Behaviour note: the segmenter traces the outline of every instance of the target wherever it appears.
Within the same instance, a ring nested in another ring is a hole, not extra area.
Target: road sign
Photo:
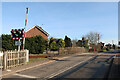
[[[17,46],[20,46],[21,44],[21,42],[19,41],[15,41],[15,45]]]

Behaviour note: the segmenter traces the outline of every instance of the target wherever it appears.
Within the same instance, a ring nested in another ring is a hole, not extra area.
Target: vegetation
[[[77,39],[73,39],[72,41],[72,45],[73,47],[77,47],[77,44],[76,44],[78,40]]]
[[[25,48],[31,51],[29,52],[31,53],[43,53],[46,48],[47,42],[44,38],[40,36],[35,36],[37,37],[26,38],[25,44]]]
[[[47,44],[47,41],[43,38],[40,36],[35,36],[37,37],[26,38],[25,43],[25,48],[29,50],[31,54],[32,53],[39,53],[37,54],[42,53],[43,53],[46,48]],[[3,51],[8,50],[14,50],[18,48],[19,47],[15,46],[15,41],[19,41],[17,40],[11,40],[11,35],[4,35],[4,34],[0,37],[2,37],[2,49]],[[22,44],[23,42],[22,41],[24,40],[21,40],[21,50],[22,48]]]
[[[43,61],[48,60],[47,58],[30,58],[28,64],[30,63]]]
[[[76,45],[79,47],[83,47],[87,49],[87,51],[89,47],[88,46],[88,40],[85,40],[83,36],[82,39],[83,40],[78,40],[78,42],[76,42]]]
[[[70,38],[66,36],[65,35],[65,40],[64,38],[65,43],[65,47],[72,47],[72,42]]]
[[[17,49],[17,46],[15,46],[15,40],[11,40],[11,35],[5,34],[7,35],[3,34],[1,35],[2,39],[2,49],[3,51],[8,50],[12,50]]]
[[[53,41],[50,45],[50,49],[53,50],[58,50],[58,47],[55,41]]]
[[[89,40],[91,44],[97,44],[101,38],[102,35],[100,33],[96,32],[90,32],[84,36],[85,38],[85,39]]]
[[[52,37],[51,36],[49,46],[50,50],[55,51],[59,49],[60,48],[61,48],[65,47],[65,43],[63,39],[55,39]]]

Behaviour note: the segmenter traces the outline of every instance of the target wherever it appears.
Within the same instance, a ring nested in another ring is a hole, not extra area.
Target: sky
[[[41,26],[45,31],[49,33],[50,36],[49,37],[59,38],[63,38],[64,40],[65,35],[66,35],[72,39],[81,39],[83,35],[85,35],[90,32],[97,32],[101,34],[102,34],[101,40],[99,41],[102,41],[106,43],[111,43],[113,39],[114,43],[117,43],[118,37],[118,3],[116,2],[3,2],[2,5],[2,34],[10,34],[11,29],[19,29],[24,28],[25,24],[26,12],[26,7],[28,7],[29,8],[28,15],[27,30],[34,26],[35,25]]]

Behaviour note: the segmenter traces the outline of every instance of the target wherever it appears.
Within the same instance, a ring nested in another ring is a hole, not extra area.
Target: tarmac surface
[[[52,79],[67,80],[71,79],[69,80],[75,79],[79,80],[84,79],[92,79],[90,80],[99,79],[104,80],[114,78],[116,78],[115,75],[111,74],[113,73],[114,70],[116,72],[113,68],[117,68],[113,65],[115,65],[114,61],[115,63],[116,61],[116,65],[118,68],[118,61],[116,57],[115,59],[116,51],[114,54],[114,52],[112,53],[93,53],[77,54],[72,56],[61,58],[50,59],[49,61],[42,62],[37,65],[36,67],[37,63],[32,65],[31,63],[31,66],[36,66],[29,69],[23,70],[19,71],[21,70],[15,72],[15,71],[11,69],[13,71],[8,72],[6,71],[3,72],[3,79],[1,80],[44,80],[49,79],[54,80]],[[115,77],[110,77],[110,75],[114,76]],[[117,76],[118,76],[119,73],[116,73]],[[8,74],[8,75],[6,75],[4,74]],[[29,65],[28,67],[30,67]],[[23,68],[22,66],[21,68]],[[17,70],[17,68],[15,69]],[[9,74],[7,73],[11,73]]]

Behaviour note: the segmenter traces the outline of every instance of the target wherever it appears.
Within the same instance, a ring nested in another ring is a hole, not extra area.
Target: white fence
[[[3,54],[4,53],[0,52],[0,80],[2,79],[2,67],[3,69],[2,64]]]
[[[14,50],[11,50],[3,52],[3,55],[1,59],[2,59],[2,61],[3,69],[7,69],[13,67],[27,63],[29,60],[29,51],[28,50],[24,50],[18,51],[16,50],[12,51]]]

